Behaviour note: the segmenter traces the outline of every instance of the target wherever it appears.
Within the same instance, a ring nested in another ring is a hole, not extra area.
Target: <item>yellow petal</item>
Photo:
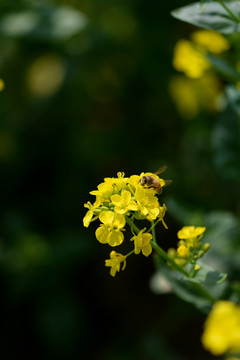
[[[124,227],[126,223],[125,216],[121,214],[116,214],[115,212],[114,217],[113,226],[119,229],[123,228]]]
[[[107,243],[108,241],[109,230],[108,230],[106,226],[102,225],[98,228],[97,229],[95,233],[97,240],[101,243]]]
[[[113,195],[111,197],[111,201],[114,205],[118,205],[121,201],[121,196],[118,194]]]
[[[89,210],[86,214],[84,218],[83,219],[83,223],[84,227],[88,227],[90,223],[93,216],[93,211],[91,210]]]
[[[102,211],[99,216],[100,221],[104,224],[111,224],[113,222],[114,218],[114,212],[108,211]]]
[[[109,232],[107,239],[108,244],[111,246],[116,246],[120,245],[123,241],[124,240],[124,236],[122,232],[119,230],[113,230]]]
[[[150,255],[152,251],[152,246],[149,244],[148,244],[142,248],[142,252],[145,257],[146,255],[146,257]]]

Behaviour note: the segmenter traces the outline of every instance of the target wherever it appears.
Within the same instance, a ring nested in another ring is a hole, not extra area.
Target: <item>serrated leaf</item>
[[[225,34],[229,34],[240,31],[240,23],[235,21],[233,17],[217,2],[213,1],[206,6],[203,11],[202,6],[199,2],[188,5],[184,7],[173,10],[171,13],[172,16],[178,19],[200,27],[213,30]],[[240,20],[240,1],[229,2],[227,6]]]

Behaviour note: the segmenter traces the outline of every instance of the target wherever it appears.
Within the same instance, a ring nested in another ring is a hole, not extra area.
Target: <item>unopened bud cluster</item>
[[[179,230],[177,234],[179,240],[177,249],[170,248],[168,251],[168,255],[173,258],[175,263],[182,266],[188,263],[194,265],[194,270],[197,271],[200,269],[200,266],[196,264],[197,260],[204,256],[204,254],[210,249],[210,244],[208,243],[203,244],[201,241],[202,236],[206,229],[205,227],[186,226]]]

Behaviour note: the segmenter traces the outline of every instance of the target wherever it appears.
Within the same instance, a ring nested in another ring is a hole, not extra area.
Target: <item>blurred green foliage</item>
[[[210,263],[214,263],[219,271],[228,272],[231,280],[240,276],[239,245],[239,101],[237,97],[222,115],[202,113],[191,120],[180,118],[168,93],[170,79],[175,73],[171,65],[174,43],[181,37],[188,36],[193,27],[170,17],[170,11],[177,7],[187,5],[187,1],[162,2],[154,0],[58,0],[18,0],[12,1],[0,0],[0,77],[4,79],[5,89],[0,94],[0,161],[1,177],[0,270],[2,325],[1,353],[8,359],[30,358],[39,359],[159,359],[174,360],[211,359],[199,343],[204,316],[171,294],[159,295],[152,293],[148,283],[155,270],[151,260],[135,257],[128,262],[126,270],[113,280],[103,266],[110,250],[98,245],[93,231],[82,227],[83,204],[91,199],[89,193],[107,176],[115,176],[118,171],[124,171],[127,176],[145,171],[154,171],[161,165],[168,165],[167,177],[174,182],[162,196],[168,208],[166,219],[169,229],[158,233],[164,248],[177,245],[176,232],[182,225],[203,225],[208,227],[208,241],[214,245],[208,255]]]

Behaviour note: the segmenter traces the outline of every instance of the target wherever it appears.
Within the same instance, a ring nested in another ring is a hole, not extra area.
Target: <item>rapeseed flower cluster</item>
[[[223,85],[212,67],[207,54],[219,55],[230,48],[230,45],[226,38],[220,34],[211,30],[197,30],[191,34],[190,39],[180,39],[175,45],[173,57],[173,65],[176,70],[183,73],[185,75],[174,76],[171,80],[169,86],[170,93],[179,113],[186,119],[190,119],[199,114],[201,110],[212,112],[220,111],[224,105],[222,94]]]
[[[206,243],[203,245],[201,241],[202,236],[206,229],[205,227],[185,226],[180,230],[178,231],[177,235],[179,240],[177,249],[170,248],[168,251],[169,256],[174,259],[175,263],[182,266],[188,263],[194,264],[194,270],[196,271],[200,269],[200,266],[196,264],[196,261],[204,255],[210,248],[210,244]]]
[[[174,49],[173,64],[174,68],[179,71],[183,72],[187,77],[195,79],[199,78],[203,75],[205,71],[211,68],[211,65],[207,58],[208,52],[215,54],[219,54],[229,49],[230,46],[227,40],[220,34],[210,30],[198,30],[193,32],[191,36],[191,41],[184,39],[180,39],[176,44]]]
[[[206,321],[204,325],[204,331],[202,337],[202,343],[204,347],[208,350],[214,355],[218,355],[236,353],[240,353],[240,306],[230,301],[225,300],[221,300],[214,304],[211,312],[208,316]]]
[[[224,105],[221,97],[222,91],[222,84],[218,76],[212,71],[208,71],[203,74],[200,78],[196,79],[190,78],[183,75],[176,75],[171,78],[169,85],[169,91],[178,111],[182,117],[188,120],[193,118],[198,115],[202,111],[215,113],[221,110],[222,106]]]
[[[137,254],[141,253],[146,256],[150,255],[152,251],[152,247],[150,243],[152,240],[152,234],[145,229],[139,230],[134,223],[135,220],[148,220],[151,224],[151,228],[155,226],[158,222],[162,222],[167,229],[164,218],[167,209],[165,204],[161,205],[157,196],[158,192],[154,186],[147,185],[141,185],[140,180],[144,177],[150,177],[155,180],[161,189],[166,185],[165,180],[160,178],[155,174],[151,173],[143,173],[126,177],[124,173],[118,171],[117,178],[105,178],[103,183],[99,184],[95,190],[89,193],[96,196],[95,203],[88,202],[84,205],[88,210],[83,220],[83,226],[88,227],[90,223],[96,220],[100,220],[100,225],[96,230],[95,234],[98,241],[103,244],[107,244],[113,247],[121,245],[124,240],[124,233],[127,222],[130,225],[133,236],[130,240],[134,242],[134,250],[125,256],[114,251],[110,252],[110,259],[106,260],[105,266],[111,267],[110,274],[115,277],[116,272],[121,270],[120,269],[123,262],[122,270],[126,265],[126,257],[133,252]]]

